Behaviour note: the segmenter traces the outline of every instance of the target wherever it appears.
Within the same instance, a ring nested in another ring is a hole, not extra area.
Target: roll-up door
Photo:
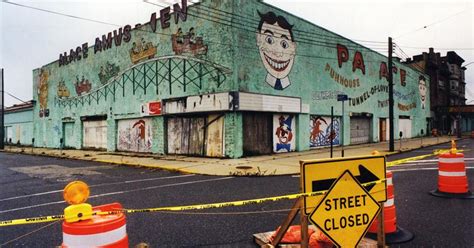
[[[351,117],[350,120],[350,138],[351,144],[354,144],[369,143],[370,137],[370,118],[356,116],[358,117]]]
[[[106,120],[99,120],[95,121],[84,121],[83,124],[83,147],[87,148],[91,148],[106,149],[107,147],[107,124]]]

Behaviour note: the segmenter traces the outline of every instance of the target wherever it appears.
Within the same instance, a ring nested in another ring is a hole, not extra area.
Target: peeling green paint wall
[[[188,96],[234,91],[293,97],[299,97],[306,112],[296,115],[296,149],[300,151],[309,149],[310,115],[329,116],[332,105],[336,115],[341,117],[341,103],[336,101],[335,95],[343,93],[356,100],[346,103],[344,122],[344,144],[350,144],[350,114],[371,114],[371,142],[379,141],[379,118],[388,118],[388,84],[385,78],[380,76],[381,63],[388,59],[378,53],[288,13],[259,1],[241,0],[230,1],[208,0],[188,8],[187,20],[176,23],[172,15],[169,28],[161,28],[159,19],[155,33],[148,24],[132,29],[130,42],[123,42],[101,52],[94,53],[94,46],[89,46],[88,57],[62,66],[56,61],[33,71],[34,100],[38,102],[33,110],[35,146],[60,147],[60,139],[64,137],[64,122],[74,122],[74,132],[71,143],[76,148],[81,148],[83,141],[83,124],[80,117],[107,115],[107,150],[114,151],[117,147],[117,124],[120,119],[151,118],[153,129],[152,153],[166,154],[166,117],[160,116],[144,117],[140,112],[143,103]],[[279,46],[294,45],[294,59],[290,64],[275,58],[273,66],[283,71],[286,66],[292,67],[287,76],[282,77],[283,84],[291,83],[281,91],[272,87],[277,81],[267,82],[268,71],[259,49],[266,43],[265,36],[260,37],[258,28],[260,20],[262,14],[273,12],[284,19],[292,26],[293,41],[288,37],[288,43],[283,45],[281,35],[285,30],[274,31]],[[430,106],[428,93],[425,108],[421,108],[419,77],[423,74],[396,62],[397,71],[394,75],[395,91],[395,130],[398,130],[398,116],[409,116],[412,120],[412,136],[418,136],[421,129],[426,129]],[[225,137],[225,157],[241,157],[243,153],[242,112],[227,112],[224,119]],[[183,35],[195,33],[194,40],[202,39],[201,48],[207,47],[206,52],[179,54],[173,47],[173,35],[177,34],[180,28]],[[138,43],[154,52],[139,62],[134,64]],[[347,47],[347,62],[339,64],[337,44]],[[357,51],[363,59],[365,72],[352,66]],[[401,84],[400,68],[406,71],[406,85]],[[90,83],[90,91],[78,93],[75,86],[87,90]],[[430,81],[425,74],[427,88]]]

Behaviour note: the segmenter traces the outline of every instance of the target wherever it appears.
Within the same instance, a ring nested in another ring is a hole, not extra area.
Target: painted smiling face
[[[422,108],[424,108],[424,106],[426,99],[426,85],[425,78],[421,76],[419,79],[419,91],[422,104]]]
[[[257,46],[258,46],[261,59],[268,73],[278,79],[286,78],[290,72],[294,62],[296,47],[296,43],[294,42],[291,30],[292,26],[281,16],[276,16],[273,12],[269,12],[266,14],[260,14],[262,19],[258,29],[257,38]]]

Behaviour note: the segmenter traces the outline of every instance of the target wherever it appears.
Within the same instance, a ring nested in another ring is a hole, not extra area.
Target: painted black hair
[[[268,23],[272,25],[276,23],[282,28],[288,30],[292,39],[290,40],[294,42],[294,39],[292,31],[293,25],[289,24],[285,17],[281,16],[277,16],[274,12],[271,11],[264,14],[260,13],[257,9],[257,11],[261,19],[258,26],[258,30],[260,33],[264,22],[265,23]]]
[[[419,78],[419,80],[421,80],[425,81],[425,77],[422,75],[420,75]]]

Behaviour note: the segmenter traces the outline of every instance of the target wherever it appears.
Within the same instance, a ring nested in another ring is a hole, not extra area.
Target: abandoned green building
[[[231,1],[204,0],[196,4],[190,5],[184,0],[150,15],[149,23],[133,26],[127,25],[98,36],[92,44],[78,42],[69,52],[59,51],[58,60],[34,70],[34,146],[45,147],[95,148],[111,151],[126,151],[161,154],[181,154],[203,156],[236,158],[241,156],[306,150],[329,145],[331,140],[336,144],[352,144],[384,141],[388,139],[388,68],[385,56],[348,39],[260,1],[241,0]],[[429,128],[430,109],[429,102],[429,76],[395,61],[393,70],[394,88],[395,133],[403,132],[403,137],[419,136]],[[340,102],[336,99],[338,94],[348,95],[343,116]],[[330,119],[331,107],[334,107],[335,119]]]

